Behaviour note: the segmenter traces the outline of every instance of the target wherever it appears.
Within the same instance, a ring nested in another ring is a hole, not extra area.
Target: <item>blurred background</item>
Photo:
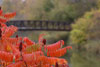
[[[11,20],[46,20],[63,21],[70,21],[75,23],[73,24],[72,25],[72,30],[67,32],[66,30],[65,32],[59,31],[31,31],[19,32],[21,31],[16,32],[14,36],[17,34],[20,36],[26,36],[30,38],[32,40],[37,42],[39,34],[46,33],[44,34],[48,34],[44,37],[46,38],[48,43],[53,43],[58,41],[59,40],[64,40],[65,42],[65,46],[71,45],[73,48],[73,50],[68,52],[63,58],[66,58],[68,60],[69,64],[70,67],[100,67],[100,0],[0,0],[0,5],[5,13],[12,12],[16,12],[17,14],[15,18]]]

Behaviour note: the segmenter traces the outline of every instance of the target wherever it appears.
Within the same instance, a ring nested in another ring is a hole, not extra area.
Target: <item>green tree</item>
[[[26,0],[25,7],[28,9],[25,9],[27,15],[26,16],[27,19],[35,19],[39,20],[37,19],[41,20],[39,19],[46,20],[56,20],[65,21],[69,21],[69,20],[73,21],[84,14],[85,12],[91,10],[92,8],[96,8],[97,6],[96,7],[97,3],[97,0],[90,0],[92,1],[88,0],[84,0],[86,1],[80,0],[81,1],[74,0],[76,1],[72,0],[74,1],[70,0],[40,0],[42,1],[38,0]]]
[[[86,11],[90,11],[92,9],[97,8],[97,0],[90,0],[92,1],[88,0],[54,0],[54,6],[55,8],[50,11],[52,12],[49,12],[49,19],[52,20],[56,20],[69,21],[69,20],[73,21],[84,14]]]
[[[72,25],[73,29],[70,34],[71,43],[75,46],[78,47],[89,48],[88,50],[94,48],[91,46],[95,46],[98,47],[100,44],[97,42],[100,41],[100,34],[99,36],[100,32],[99,29],[100,31],[100,10],[95,10],[97,11],[92,10],[94,11],[88,12],[83,16],[83,17],[78,19],[75,24]],[[92,44],[91,43],[91,42],[95,44],[90,46],[92,47],[90,49],[89,47],[88,45]]]

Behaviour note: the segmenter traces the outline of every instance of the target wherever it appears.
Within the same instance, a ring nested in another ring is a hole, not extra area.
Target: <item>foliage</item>
[[[16,19],[25,19],[40,20],[53,20],[68,21],[73,21],[84,14],[86,11],[90,11],[92,9],[97,8],[97,3],[98,3],[97,1],[99,0],[90,0],[92,1],[88,0],[40,0],[42,1],[38,0],[25,0],[24,2],[20,0],[21,1],[15,0],[4,0],[3,2],[3,6],[2,4],[4,10],[7,11],[7,10],[11,11],[15,11],[14,10],[18,12],[17,15]]]
[[[72,49],[72,48],[73,47],[69,46],[62,48],[64,44],[64,42],[65,41],[61,40],[53,44],[47,45],[46,44],[46,39],[43,38],[44,34],[40,35],[39,38],[38,43],[36,43],[30,40],[26,37],[23,38],[18,36],[17,34],[15,38],[11,38],[12,35],[18,30],[17,27],[16,27],[12,25],[8,27],[5,23],[7,22],[5,21],[7,21],[15,16],[16,15],[15,11],[14,13],[3,14],[2,10],[0,10],[0,63],[1,61],[0,65],[3,67],[54,67],[52,66],[59,67],[57,66],[61,67],[65,67],[69,65],[68,64],[66,60],[62,58],[58,58],[64,55],[65,53],[66,55],[67,50]]]
[[[86,36],[86,35],[83,31],[77,30],[73,30],[71,33],[71,37],[69,38],[71,38],[73,43],[75,44],[79,44],[79,45],[83,43],[84,43]]]
[[[92,41],[88,41],[88,42],[85,46],[86,50],[88,54],[90,53],[92,54],[90,55],[97,56],[99,57],[100,53],[100,46],[99,48],[100,44],[100,40],[90,40]],[[95,45],[95,46],[94,47],[94,45]]]
[[[100,0],[98,0],[97,5],[98,3],[98,7],[100,10]]]
[[[49,12],[49,17],[50,15],[49,19],[52,20],[58,20],[62,21],[60,20],[65,21],[65,20],[68,21],[72,21],[83,15],[85,12],[91,10],[91,8],[96,8],[96,6],[97,0],[93,1],[95,0],[89,1],[90,0],[86,0],[86,2],[83,0],[78,0],[78,2],[75,0],[54,0],[54,4],[55,8],[50,11],[52,12]],[[82,9],[81,10],[81,8],[82,8]]]
[[[87,12],[83,17],[78,19],[75,24],[72,25],[73,29],[71,32],[70,37],[72,44],[76,44],[77,48],[80,44],[81,46],[81,47],[89,48],[88,50],[88,51],[92,49],[93,48],[95,47],[91,47],[90,49],[89,46],[91,43],[91,42],[95,44],[96,44],[97,41],[100,41],[100,34],[99,36],[100,32],[99,29],[100,31],[100,10],[94,10],[96,11],[92,10],[94,11],[88,12]],[[98,47],[99,44],[100,45],[99,43],[98,45],[93,45],[97,47]]]
[[[81,16],[87,11],[91,10],[91,8],[96,8],[97,6],[97,0],[93,1],[95,0],[89,1],[90,0],[86,0],[86,2],[82,0],[82,1],[77,2],[73,2],[70,0],[54,0],[52,3],[54,7],[55,8],[52,8],[49,12],[45,12],[47,15],[46,14],[47,18],[45,19],[53,20],[66,21],[74,21],[72,20],[76,19]],[[44,4],[46,3],[45,1]],[[50,5],[45,5],[48,6]]]

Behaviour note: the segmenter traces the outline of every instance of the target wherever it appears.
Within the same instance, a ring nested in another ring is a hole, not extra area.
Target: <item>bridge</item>
[[[39,20],[11,20],[13,21],[9,21],[6,23],[8,26],[13,25],[18,27],[19,31],[70,31],[71,30],[71,26],[72,22],[60,21],[53,21]]]

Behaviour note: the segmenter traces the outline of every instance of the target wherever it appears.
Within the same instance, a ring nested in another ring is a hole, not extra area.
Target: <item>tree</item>
[[[99,50],[98,46],[100,45],[99,43],[100,37],[99,33],[100,35],[100,30],[99,32],[100,28],[100,25],[99,27],[100,23],[99,24],[100,20],[100,10],[94,10],[90,12],[87,12],[83,17],[78,19],[75,24],[72,25],[73,30],[71,32],[70,36],[71,42],[75,47],[79,47],[84,48],[88,51],[92,51],[91,54],[92,52],[96,53],[97,51],[98,55],[100,53]],[[97,49],[95,52],[94,49],[94,45]]]

